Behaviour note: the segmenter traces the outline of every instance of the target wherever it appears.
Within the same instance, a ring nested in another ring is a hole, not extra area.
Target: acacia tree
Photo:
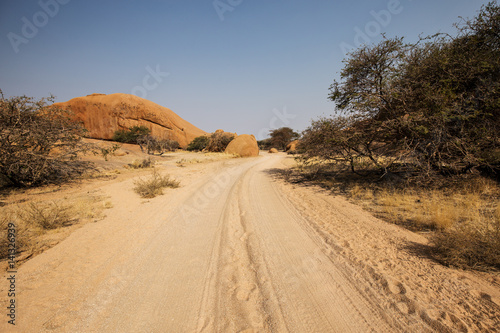
[[[500,164],[499,147],[500,111],[500,7],[494,2],[482,7],[478,16],[473,20],[467,20],[460,27],[457,37],[438,35],[432,40],[413,48],[407,58],[404,73],[399,81],[408,117],[407,136],[411,138],[416,159],[421,166],[448,174],[464,173],[473,168],[497,172]]]
[[[500,9],[495,1],[483,7],[476,19],[465,21],[459,28],[457,36],[437,35],[423,39],[415,44],[403,44],[402,38],[386,39],[376,45],[364,46],[350,54],[341,73],[341,81],[332,83],[329,96],[341,113],[327,122],[323,120],[314,123],[304,134],[304,142],[315,142],[316,146],[302,144],[306,151],[316,155],[319,147],[325,147],[341,153],[352,163],[362,157],[367,159],[383,172],[388,172],[395,162],[405,159],[406,163],[412,163],[417,170],[427,172],[436,171],[442,174],[453,174],[464,173],[474,168],[484,171],[500,171],[500,46]],[[321,131],[327,134],[323,136],[326,145],[321,145]],[[330,133],[333,127],[335,137]]]
[[[356,172],[356,167],[361,160],[374,166],[386,174],[392,165],[405,155],[400,153],[396,154],[389,154],[407,143],[399,129],[401,121],[401,103],[398,82],[401,70],[404,65],[406,53],[409,46],[404,44],[402,38],[385,39],[378,44],[373,46],[363,46],[350,54],[340,75],[341,81],[335,81],[330,87],[329,99],[335,102],[339,114],[328,121],[324,119],[312,126],[313,132],[325,130],[328,149],[337,148],[333,150],[350,163],[352,171]],[[305,134],[305,143],[309,142],[312,132],[308,130]],[[316,144],[314,150],[325,146]],[[302,144],[310,150],[313,146]]]
[[[275,147],[282,150],[285,150],[287,145],[292,141],[298,139],[300,135],[288,127],[284,127],[277,129],[269,131],[271,136],[270,140],[271,146]]]
[[[90,164],[78,161],[78,154],[87,151],[90,147],[81,141],[85,130],[80,124],[73,121],[69,112],[53,106],[49,106],[48,102],[53,102],[53,97],[38,100],[24,96],[5,98],[0,90],[0,175],[4,183],[16,186],[31,186],[62,181],[83,172]]]

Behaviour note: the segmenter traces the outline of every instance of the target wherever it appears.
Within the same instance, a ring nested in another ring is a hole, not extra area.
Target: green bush
[[[199,136],[192,140],[187,147],[187,150],[190,151],[201,151],[206,148],[210,141],[210,138],[206,136]]]
[[[115,131],[115,132],[112,138],[113,141],[121,142],[126,143],[131,143],[135,144],[139,138],[150,135],[151,130],[145,126],[134,126],[130,128],[125,130],[124,129]]]

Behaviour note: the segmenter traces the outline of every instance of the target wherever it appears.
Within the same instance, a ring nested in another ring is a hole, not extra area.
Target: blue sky
[[[327,100],[328,87],[339,75],[346,48],[361,43],[375,43],[381,40],[379,32],[386,32],[388,37],[405,36],[407,41],[416,41],[419,34],[427,35],[439,32],[456,32],[452,25],[460,16],[473,18],[486,0],[370,0],[351,1],[317,0],[142,0],[86,0],[0,0],[0,88],[6,96],[25,95],[39,98],[54,94],[58,102],[93,93],[133,93],[169,108],[195,125],[211,133],[220,128],[231,132],[254,134],[261,139],[273,128],[288,126],[300,131],[306,128],[312,119],[335,113],[334,104]]]

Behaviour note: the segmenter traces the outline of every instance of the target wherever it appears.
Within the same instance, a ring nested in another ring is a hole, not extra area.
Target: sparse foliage
[[[154,167],[155,161],[150,158],[146,158],[141,161],[137,160],[130,164],[128,164],[128,167],[135,169],[146,168]]]
[[[121,148],[122,147],[118,144],[113,144],[112,146],[104,147],[99,147],[95,152],[95,154],[99,154],[103,157],[105,161],[108,161],[108,156],[113,156],[116,152],[117,150]]]
[[[21,219],[28,225],[34,225],[44,229],[54,229],[65,226],[67,224],[73,219],[72,213],[69,206],[60,203],[54,202],[48,203],[37,203],[31,202],[20,215]]]
[[[134,191],[144,198],[153,198],[159,195],[163,195],[163,189],[167,187],[173,188],[177,188],[180,186],[180,182],[170,178],[168,175],[160,175],[155,169],[150,178],[146,179],[140,179],[135,182]]]
[[[89,163],[78,161],[78,154],[88,151],[90,147],[81,140],[85,130],[80,124],[73,121],[69,112],[53,106],[48,106],[49,102],[53,102],[53,97],[37,100],[25,96],[6,98],[0,92],[1,96],[0,103],[0,176],[4,182],[14,186],[32,186],[63,181],[80,174],[90,167]]]
[[[153,155],[157,153],[161,155],[168,151],[173,151],[179,148],[180,146],[178,142],[174,140],[162,140],[157,138],[153,136],[148,135],[137,138],[137,142],[143,152],[145,151],[149,154]]]

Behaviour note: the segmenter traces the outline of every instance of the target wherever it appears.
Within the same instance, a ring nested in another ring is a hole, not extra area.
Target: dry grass
[[[169,188],[177,188],[180,186],[180,182],[172,179],[167,175],[161,175],[155,170],[150,178],[144,179],[141,178],[134,182],[135,186],[134,191],[144,198],[153,198],[159,195],[163,195],[163,189],[168,187]]]
[[[16,248],[18,253],[22,253],[22,257],[27,257],[34,253],[38,253],[51,246],[54,245],[54,234],[58,234],[67,227],[80,223],[99,220],[104,217],[103,210],[113,207],[110,201],[105,201],[103,197],[86,195],[74,198],[66,198],[59,200],[34,202],[34,201],[8,205],[4,207],[0,207],[0,259],[5,259],[7,256],[7,248],[8,244],[7,237],[7,227],[9,223],[14,223],[16,231]]]
[[[367,178],[359,177],[339,169],[339,165],[328,161],[319,161],[312,159],[298,162],[294,173],[301,181],[313,179],[315,183],[341,194],[345,194],[349,199],[385,220],[405,227],[411,230],[428,234],[433,245],[436,258],[445,264],[463,268],[484,269],[500,269],[500,185],[495,181],[477,176],[462,179],[456,178],[447,186],[437,187],[412,186],[406,183],[380,182],[378,178]],[[289,178],[297,181],[297,177],[287,175],[285,179]]]
[[[73,221],[74,217],[68,205],[55,201],[48,203],[37,203],[31,202],[25,206],[23,210],[18,213],[19,218],[27,225],[35,226],[47,230],[54,229],[68,225]]]
[[[149,168],[154,166],[155,163],[156,162],[149,157],[142,160],[143,161],[135,160],[134,162],[127,165],[128,168],[136,169]]]
[[[206,153],[202,153],[200,156],[200,153],[194,153],[192,154],[197,154],[201,157],[199,158],[195,158],[189,159],[183,158],[177,161],[176,162],[177,166],[180,167],[184,167],[187,165],[193,164],[206,163],[220,160],[229,159],[235,158],[240,156],[238,156],[233,154],[222,153],[208,152]]]
[[[349,196],[356,202],[360,203],[384,219],[404,226],[416,231],[431,231],[430,237],[436,251],[437,258],[446,264],[464,268],[468,267],[476,269],[500,268],[500,207],[497,196],[493,194],[499,191],[498,185],[494,186],[491,182],[485,182],[486,186],[482,188],[477,184],[467,189],[472,192],[465,193],[459,190],[439,190],[421,189],[409,191],[399,190],[382,190],[375,192],[371,189],[363,189],[358,186],[352,188]]]

